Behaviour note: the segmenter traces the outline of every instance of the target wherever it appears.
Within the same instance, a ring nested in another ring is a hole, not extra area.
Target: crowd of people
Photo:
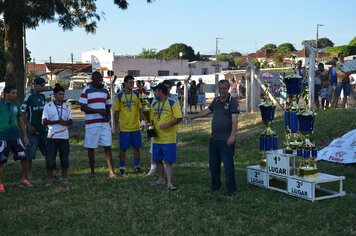
[[[151,140],[151,168],[148,174],[151,175],[158,171],[158,179],[151,184],[156,185],[166,185],[169,191],[176,191],[177,187],[173,180],[173,166],[177,159],[177,125],[183,120],[180,103],[183,91],[177,83],[177,96],[173,96],[170,92],[172,85],[171,81],[167,80],[153,87],[155,97],[151,103],[148,117],[143,114],[142,95],[146,94],[141,82],[136,81],[137,89],[134,89],[135,78],[129,75],[125,77],[122,90],[116,95],[112,105],[109,92],[103,85],[103,75],[97,71],[92,73],[92,82],[83,89],[79,101],[81,111],[85,113],[85,128],[84,147],[87,151],[90,171],[89,178],[96,178],[95,167],[95,151],[99,146],[103,148],[110,179],[115,179],[119,175],[126,175],[126,160],[127,152],[132,146],[134,159],[133,167],[134,173],[142,173],[140,165],[142,141],[142,130],[150,125],[154,126],[154,134]],[[47,179],[45,186],[49,187],[53,185],[53,172],[56,168],[56,158],[58,153],[61,170],[61,181],[63,185],[71,185],[68,175],[69,165],[70,147],[68,127],[73,124],[71,105],[64,103],[65,89],[58,84],[53,88],[54,100],[47,102],[42,92],[46,83],[43,78],[39,77],[33,81],[33,89],[26,95],[22,104],[17,104],[17,91],[15,86],[7,85],[4,90],[4,95],[0,102],[0,192],[6,191],[3,181],[4,166],[11,153],[14,160],[20,160],[21,166],[21,178],[19,186],[26,188],[33,188],[33,178],[32,163],[36,156],[36,150],[40,150],[46,161]],[[189,97],[195,99],[200,108],[200,113],[186,118],[193,119],[213,113],[212,126],[212,135],[209,148],[209,163],[212,180],[210,191],[216,191],[221,188],[220,175],[220,166],[223,161],[226,174],[227,195],[232,196],[236,191],[236,185],[233,160],[237,127],[237,115],[239,111],[237,101],[229,92],[230,84],[228,80],[221,80],[218,84],[220,96],[215,98],[206,109],[205,84],[200,78],[195,90],[196,94]],[[115,172],[112,150],[112,128],[119,141],[119,172]],[[114,127],[110,126],[110,119],[114,119]],[[111,109],[114,109],[114,117],[111,117]]]

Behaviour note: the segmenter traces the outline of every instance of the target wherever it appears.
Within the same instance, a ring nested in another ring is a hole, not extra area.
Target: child
[[[326,110],[329,106],[329,99],[328,92],[329,84],[329,80],[326,76],[323,80],[322,78],[322,87],[320,91],[321,103],[321,105],[322,109]]]

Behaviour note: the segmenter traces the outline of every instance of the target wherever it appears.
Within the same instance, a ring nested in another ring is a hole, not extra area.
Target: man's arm
[[[166,123],[159,126],[161,127],[158,127],[162,130],[168,129],[168,128],[181,122],[182,120],[182,118],[175,118],[169,122]]]
[[[18,118],[19,130],[25,145],[27,145],[29,142],[26,130],[26,127],[22,118],[23,117],[20,117]]]
[[[93,114],[98,113],[103,116],[105,116],[107,112],[107,109],[97,109],[89,108],[88,106],[84,105],[80,105],[80,107],[81,111],[85,112],[87,114]]]
[[[238,124],[238,113],[233,113],[232,116],[232,128],[231,133],[228,139],[227,144],[229,146],[234,144],[236,140],[236,136]]]
[[[211,110],[208,108],[204,110],[195,115],[189,116],[188,119],[194,119],[203,117],[208,115],[212,113],[212,110]]]

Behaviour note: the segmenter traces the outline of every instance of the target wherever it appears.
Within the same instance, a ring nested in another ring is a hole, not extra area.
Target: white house
[[[114,54],[110,49],[105,49],[102,47],[98,49],[100,50],[94,50],[82,53],[82,63],[91,63],[92,65],[92,70],[95,71],[101,68],[105,68],[108,70],[113,70]]]
[[[222,69],[228,68],[228,62],[219,62],[219,66],[216,68],[216,62],[212,61],[198,61],[190,62],[186,59],[167,60],[159,59],[148,59],[129,57],[116,56],[108,49],[101,48],[97,50],[82,53],[82,63],[92,63],[92,67],[93,71],[98,70],[104,72],[104,76],[106,76],[105,70],[113,70],[115,75],[119,77],[123,77],[128,74],[138,77],[147,76],[175,76],[192,74],[190,75],[205,75],[215,73],[217,68],[219,73]]]

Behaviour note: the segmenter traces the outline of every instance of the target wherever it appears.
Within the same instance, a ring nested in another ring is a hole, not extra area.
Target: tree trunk
[[[4,30],[5,34],[4,41],[4,46],[5,62],[6,84],[14,85],[17,89],[18,99],[20,102],[23,99],[25,90],[24,86],[25,82],[24,70],[23,41],[24,26],[23,21],[23,17],[22,10],[24,6],[23,0],[5,0],[4,21]]]

